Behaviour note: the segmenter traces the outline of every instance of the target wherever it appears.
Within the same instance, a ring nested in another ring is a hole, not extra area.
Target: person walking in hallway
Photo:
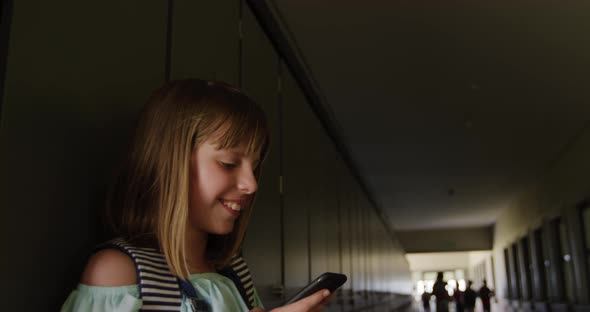
[[[464,312],[464,292],[462,292],[457,288],[456,288],[453,294],[453,300],[455,304],[455,312]]]
[[[487,287],[487,282],[484,278],[483,282],[483,286],[479,289],[478,295],[482,301],[483,307],[484,312],[490,312],[491,310],[491,305],[490,301],[491,297],[495,294]]]
[[[438,272],[437,276],[437,280],[435,282],[433,286],[433,294],[436,298],[436,312],[448,312],[449,295],[446,288],[447,283],[443,279],[443,272]]]
[[[423,311],[430,311],[430,303],[431,293],[430,293],[426,291],[422,294],[421,298],[423,306]]]
[[[465,311],[466,312],[474,312],[476,303],[477,293],[472,288],[473,282],[469,279],[467,287],[463,294],[464,299]]]

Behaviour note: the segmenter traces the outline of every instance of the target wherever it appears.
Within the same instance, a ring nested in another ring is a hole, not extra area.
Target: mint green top
[[[105,311],[124,312],[139,311],[143,303],[139,297],[139,292],[138,285],[134,285],[113,287],[91,286],[83,284],[79,284],[76,290],[72,291],[60,310],[63,312],[76,311]],[[211,307],[211,311],[226,311],[231,312],[236,311],[249,311],[232,280],[224,276],[217,273],[202,273],[200,274],[192,274],[189,279],[193,285],[199,297],[207,301]],[[192,312],[187,299],[184,297],[180,312]],[[255,306],[259,307],[263,307],[255,288]]]

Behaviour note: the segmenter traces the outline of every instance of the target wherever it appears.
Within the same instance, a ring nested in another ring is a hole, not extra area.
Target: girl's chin
[[[231,233],[234,229],[234,225],[233,222],[230,224],[218,224],[213,226],[203,227],[193,227],[193,229],[197,232],[199,232],[212,235],[227,235]]]
[[[209,233],[211,234],[223,236],[224,235],[228,235],[233,231],[231,230],[227,230],[222,231],[217,231],[213,233]]]
[[[234,229],[234,225],[233,223],[230,225],[226,225],[218,227],[212,231],[211,230],[210,234],[221,235],[226,235],[230,234],[233,230]]]

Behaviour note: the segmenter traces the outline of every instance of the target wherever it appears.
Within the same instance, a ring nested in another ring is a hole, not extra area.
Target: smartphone
[[[327,272],[321,275],[314,280],[309,284],[302,289],[287,301],[286,301],[285,305],[293,303],[310,295],[322,289],[328,289],[332,293],[344,284],[347,280],[347,276],[343,274]]]

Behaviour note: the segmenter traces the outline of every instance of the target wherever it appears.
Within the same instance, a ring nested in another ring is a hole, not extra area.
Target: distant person
[[[448,311],[449,296],[446,287],[447,283],[443,279],[443,272],[438,272],[436,281],[433,286],[433,294],[436,298],[436,312],[444,312]]]
[[[469,279],[467,289],[463,292],[464,302],[465,312],[473,312],[475,309],[477,294],[472,288],[473,282]]]
[[[484,312],[490,312],[491,310],[491,298],[494,294],[493,293],[487,286],[487,282],[484,278],[483,282],[483,286],[480,289],[478,293],[483,305],[483,308]]]
[[[430,299],[432,294],[428,292],[425,291],[422,295],[421,298],[423,306],[423,310],[426,311],[430,311]]]
[[[455,303],[455,311],[458,312],[464,312],[464,293],[462,292],[457,288],[454,292],[453,295],[453,300]]]

